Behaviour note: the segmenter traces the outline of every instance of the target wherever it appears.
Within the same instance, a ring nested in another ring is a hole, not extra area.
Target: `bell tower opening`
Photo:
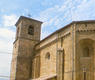
[[[34,35],[34,26],[30,25],[28,29],[28,34],[30,35]]]

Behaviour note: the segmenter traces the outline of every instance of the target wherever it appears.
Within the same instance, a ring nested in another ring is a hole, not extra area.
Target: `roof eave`
[[[22,16],[21,15],[15,25],[16,26],[19,24],[22,19],[26,19],[39,22],[41,25],[43,22],[33,19],[28,17]]]

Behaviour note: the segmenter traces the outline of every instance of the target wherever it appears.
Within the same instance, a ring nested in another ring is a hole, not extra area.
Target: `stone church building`
[[[56,31],[44,39],[42,40],[40,40],[41,30],[41,26],[42,22],[37,20],[32,19],[27,17],[21,16],[17,22],[16,25],[16,37],[14,43],[13,50],[13,54],[11,68],[11,73],[10,80],[95,80],[95,22],[94,20],[86,21],[75,21],[71,23]]]

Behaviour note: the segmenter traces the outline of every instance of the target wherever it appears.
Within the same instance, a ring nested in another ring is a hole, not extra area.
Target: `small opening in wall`
[[[86,46],[83,50],[83,57],[90,57],[89,48],[87,47]]]
[[[31,24],[28,29],[28,34],[33,35],[34,35],[34,28]]]
[[[47,52],[45,58],[49,60],[50,58],[50,54],[51,53]]]

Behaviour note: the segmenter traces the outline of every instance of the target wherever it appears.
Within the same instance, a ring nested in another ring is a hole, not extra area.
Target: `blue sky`
[[[64,27],[64,25],[68,24],[73,21],[86,20],[95,20],[95,0],[1,0],[0,3],[0,54],[0,75],[5,75],[9,76],[10,74],[10,69],[11,59],[12,55],[6,53],[12,53],[12,49],[13,43],[15,36],[15,31],[16,29],[14,25],[19,17],[19,16],[23,15],[24,16],[28,16],[29,14],[32,16],[30,17],[44,22],[42,26],[41,39],[42,39],[50,34],[56,30],[62,27]]]

